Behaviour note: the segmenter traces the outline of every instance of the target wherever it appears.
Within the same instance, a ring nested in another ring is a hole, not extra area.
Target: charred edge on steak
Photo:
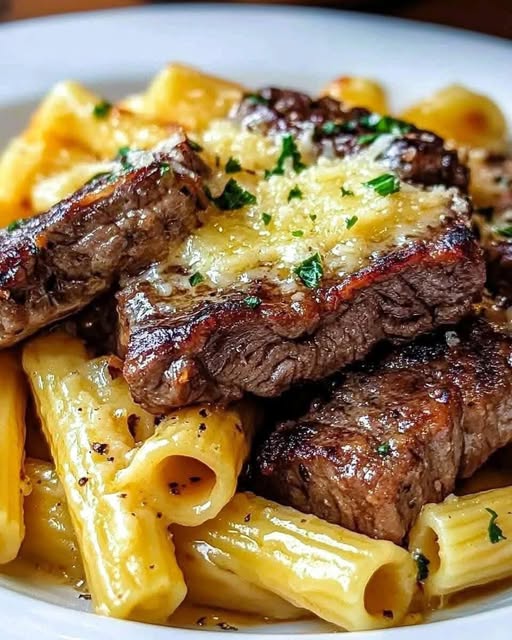
[[[414,241],[377,259],[367,267],[338,281],[325,282],[319,289],[306,291],[300,303],[276,287],[264,282],[252,283],[247,291],[215,292],[199,301],[185,299],[182,308],[170,315],[166,302],[145,282],[124,289],[118,296],[122,340],[126,351],[124,373],[135,399],[150,411],[157,413],[198,401],[228,401],[240,398],[246,391],[265,397],[277,396],[294,384],[324,378],[346,365],[363,358],[381,341],[403,342],[442,325],[456,322],[470,311],[472,302],[481,294],[485,277],[481,252],[465,218],[455,216],[433,231],[429,239]],[[263,302],[256,308],[249,308],[243,301],[248,294],[258,296]]]
[[[356,153],[371,142],[375,130],[369,123],[370,111],[360,107],[348,108],[334,98],[324,97],[315,100],[303,93],[273,88],[264,88],[259,93],[246,96],[236,110],[233,117],[248,129],[268,133],[290,132],[298,136],[303,134],[312,140],[319,154],[342,157]],[[439,184],[456,187],[467,192],[469,177],[468,169],[459,161],[457,151],[446,149],[443,139],[431,132],[408,125],[406,131],[399,132],[382,156],[392,170],[396,171],[403,180],[427,186]]]
[[[180,240],[198,224],[197,210],[207,204],[200,177],[208,170],[183,137],[179,144],[169,151],[140,152],[143,162],[136,166],[129,165],[113,175],[98,177],[48,211],[10,229],[0,231],[0,348],[13,344],[41,328],[86,306],[93,298],[109,289],[122,273],[135,273],[154,260],[165,256],[170,242]]]
[[[471,319],[452,332],[441,332],[395,351],[363,372],[350,372],[329,390],[329,398],[313,403],[311,410],[301,418],[281,423],[262,444],[253,466],[254,488],[270,498],[370,536],[402,543],[424,503],[442,501],[454,489],[456,477],[469,477],[496,450],[512,441],[512,338],[483,319]]]

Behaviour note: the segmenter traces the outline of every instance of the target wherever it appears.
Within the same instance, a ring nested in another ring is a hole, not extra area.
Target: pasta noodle
[[[55,333],[32,341],[24,349],[23,364],[33,390],[37,407],[66,496],[83,559],[88,583],[96,610],[100,613],[117,617],[157,622],[165,621],[185,597],[186,589],[182,574],[177,565],[166,527],[135,491],[118,493],[112,491],[113,476],[125,464],[126,456],[135,442],[129,430],[127,412],[121,407],[110,404],[108,360],[103,358],[90,362],[81,342],[64,334]]]
[[[324,89],[323,94],[343,102],[349,106],[354,106],[365,107],[371,111],[382,114],[389,114],[389,108],[385,91],[380,84],[370,79],[356,76],[341,76],[330,83]]]
[[[26,533],[20,553],[22,557],[51,572],[62,575],[74,583],[80,582],[84,577],[84,571],[76,537],[71,521],[63,488],[52,464],[41,460],[27,459],[25,466],[25,471],[32,487],[32,492],[24,501]]]
[[[188,526],[197,525],[216,516],[234,495],[240,471],[249,453],[255,412],[246,404],[229,410],[207,405],[201,407],[185,408],[166,417],[158,426],[154,435],[148,439],[136,450],[128,466],[119,472],[116,479],[119,491],[132,487],[142,487],[146,498],[168,521]]]
[[[452,497],[439,504],[429,504],[424,507],[410,535],[410,548],[413,552],[420,553],[428,560],[428,576],[424,583],[428,596],[440,596],[505,578],[512,574],[512,486],[460,497]]]
[[[26,390],[22,372],[16,355],[12,352],[5,351],[0,353],[0,370],[2,374],[3,387],[0,402],[0,564],[7,563],[15,558],[19,550],[24,534],[23,509],[23,496],[28,490],[27,484],[22,480],[24,451],[25,429],[24,417],[26,402]]]
[[[306,609],[327,620],[348,630],[367,629],[396,625],[406,614],[414,593],[416,572],[413,560],[406,551],[389,542],[371,539],[248,493],[239,493],[215,519],[195,528],[175,527],[175,540],[181,554],[190,552],[206,554],[211,562],[243,579],[280,596],[297,607]]]

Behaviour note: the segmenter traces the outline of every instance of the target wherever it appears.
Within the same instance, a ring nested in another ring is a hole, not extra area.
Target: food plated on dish
[[[508,324],[512,185],[505,120],[497,104],[459,85],[445,88],[399,115],[391,117],[381,85],[360,77],[340,77],[316,97],[282,88],[249,89],[177,63],[162,70],[145,91],[114,104],[73,82],[58,84],[43,100],[25,130],[9,144],[0,160],[0,339],[5,389],[2,403],[4,478],[0,553],[3,564],[19,558],[83,586],[98,614],[163,624],[185,603],[288,620],[313,614],[345,630],[381,628],[416,622],[460,592],[512,576],[511,487],[501,487],[462,496],[460,486],[512,440],[511,338]]]

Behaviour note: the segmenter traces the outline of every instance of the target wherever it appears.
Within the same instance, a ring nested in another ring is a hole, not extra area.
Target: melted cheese
[[[364,152],[344,159],[322,158],[314,161],[311,145],[306,134],[298,143],[306,169],[299,173],[294,172],[291,161],[287,160],[284,174],[264,179],[262,170],[273,168],[281,151],[281,139],[266,137],[246,131],[227,121],[216,121],[204,134],[202,140],[207,162],[218,169],[208,184],[215,197],[221,193],[230,176],[256,197],[256,204],[233,211],[219,211],[213,206],[206,213],[203,226],[182,244],[172,261],[187,267],[192,272],[198,271],[218,287],[263,276],[279,282],[296,281],[292,270],[317,251],[322,256],[325,276],[341,276],[363,267],[374,256],[424,234],[429,226],[437,226],[448,211],[454,196],[452,192],[440,186],[427,191],[402,182],[398,193],[383,197],[363,183],[390,171],[378,158],[391,141],[390,136],[382,136]],[[229,157],[236,158],[245,170],[228,176],[223,171]],[[296,187],[303,193],[302,199],[289,199],[290,191]],[[263,213],[271,215],[270,223],[264,224]],[[354,194],[343,197],[341,186]],[[352,225],[346,223],[355,216],[358,220]]]

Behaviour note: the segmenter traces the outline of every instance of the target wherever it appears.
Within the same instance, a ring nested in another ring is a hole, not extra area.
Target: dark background
[[[512,39],[512,0],[365,0],[323,0],[319,1],[291,0],[287,2],[268,2],[268,4],[306,4],[312,6],[328,6],[343,9],[353,9],[449,25],[469,29]],[[5,20],[24,18],[62,12],[150,4],[142,0],[0,0],[0,17]],[[258,0],[248,0],[246,4],[259,4]]]

